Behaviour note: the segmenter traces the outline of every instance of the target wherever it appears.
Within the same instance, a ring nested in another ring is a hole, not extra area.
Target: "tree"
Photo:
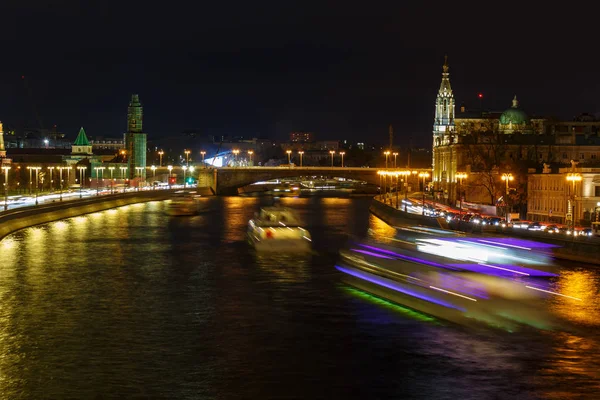
[[[509,157],[507,157],[507,146],[499,137],[496,133],[485,133],[475,133],[465,138],[464,142],[466,159],[464,163],[470,165],[472,174],[472,178],[471,185],[478,185],[484,188],[487,193],[490,197],[490,204],[494,204],[496,199],[500,193],[502,193],[500,184],[502,183],[500,178],[499,169],[505,169],[510,165]]]

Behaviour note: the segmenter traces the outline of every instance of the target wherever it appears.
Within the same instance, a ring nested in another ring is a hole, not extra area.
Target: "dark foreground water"
[[[598,297],[600,273],[575,266],[566,269],[560,283],[564,293],[581,298],[586,306],[576,309],[557,299],[553,309],[585,327],[582,335],[540,331],[511,333],[485,328],[474,330],[460,327],[378,300],[340,283],[340,275],[334,268],[337,251],[349,235],[366,235],[368,228],[383,234],[390,228],[369,214],[367,199],[282,199],[283,204],[299,209],[313,235],[316,253],[308,256],[259,256],[249,249],[244,239],[247,221],[266,199],[229,197],[203,199],[210,211],[194,217],[168,217],[163,214],[165,203],[157,202],[131,206],[24,230],[1,241],[2,260],[0,271],[0,399],[92,399],[115,398],[213,399],[471,399],[600,398],[600,336],[596,325],[600,317]]]

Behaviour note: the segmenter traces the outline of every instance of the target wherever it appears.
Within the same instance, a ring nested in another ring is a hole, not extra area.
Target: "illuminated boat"
[[[340,252],[340,259],[336,267],[343,274],[342,279],[345,283],[380,297],[436,317],[467,325],[482,322],[512,331],[527,325],[542,329],[565,329],[565,322],[547,311],[543,299],[550,296],[565,296],[552,289],[549,279],[558,275],[554,273],[522,266],[469,260],[456,263],[450,258],[367,242],[358,242]],[[581,300],[570,298],[575,303]]]
[[[312,247],[311,244],[311,236],[308,230],[301,227],[301,223],[297,214],[291,208],[276,206],[262,207],[259,213],[255,213],[255,217],[248,222],[247,239],[250,244],[258,251],[310,251]]]
[[[196,215],[199,211],[199,201],[198,197],[192,193],[177,193],[168,203],[165,212],[167,215],[174,216],[187,216]]]

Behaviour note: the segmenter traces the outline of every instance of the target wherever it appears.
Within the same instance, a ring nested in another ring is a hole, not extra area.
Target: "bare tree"
[[[483,187],[489,196],[490,200],[490,204],[494,204],[495,200],[502,191],[499,169],[503,169],[511,164],[511,160],[507,152],[507,146],[496,133],[487,132],[485,133],[474,133],[464,142],[466,158],[463,163],[471,165],[472,179],[471,184]]]

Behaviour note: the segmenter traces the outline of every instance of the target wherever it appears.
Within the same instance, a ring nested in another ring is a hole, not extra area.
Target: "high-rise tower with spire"
[[[125,143],[126,147],[128,168],[127,173],[130,179],[136,178],[145,179],[147,136],[142,130],[143,116],[143,109],[137,94],[133,94],[128,106],[127,121],[127,131],[125,134]]]
[[[454,139],[455,125],[455,102],[449,79],[449,67],[446,55],[445,57],[442,75],[442,79],[436,100],[435,109],[435,115],[433,129],[433,153],[432,151],[433,180],[436,190],[443,190],[445,195],[447,195],[455,178],[456,166],[456,155],[452,155],[451,145]]]
[[[6,153],[4,141],[4,135],[2,122],[0,120],[0,157],[3,161],[6,157]]]

